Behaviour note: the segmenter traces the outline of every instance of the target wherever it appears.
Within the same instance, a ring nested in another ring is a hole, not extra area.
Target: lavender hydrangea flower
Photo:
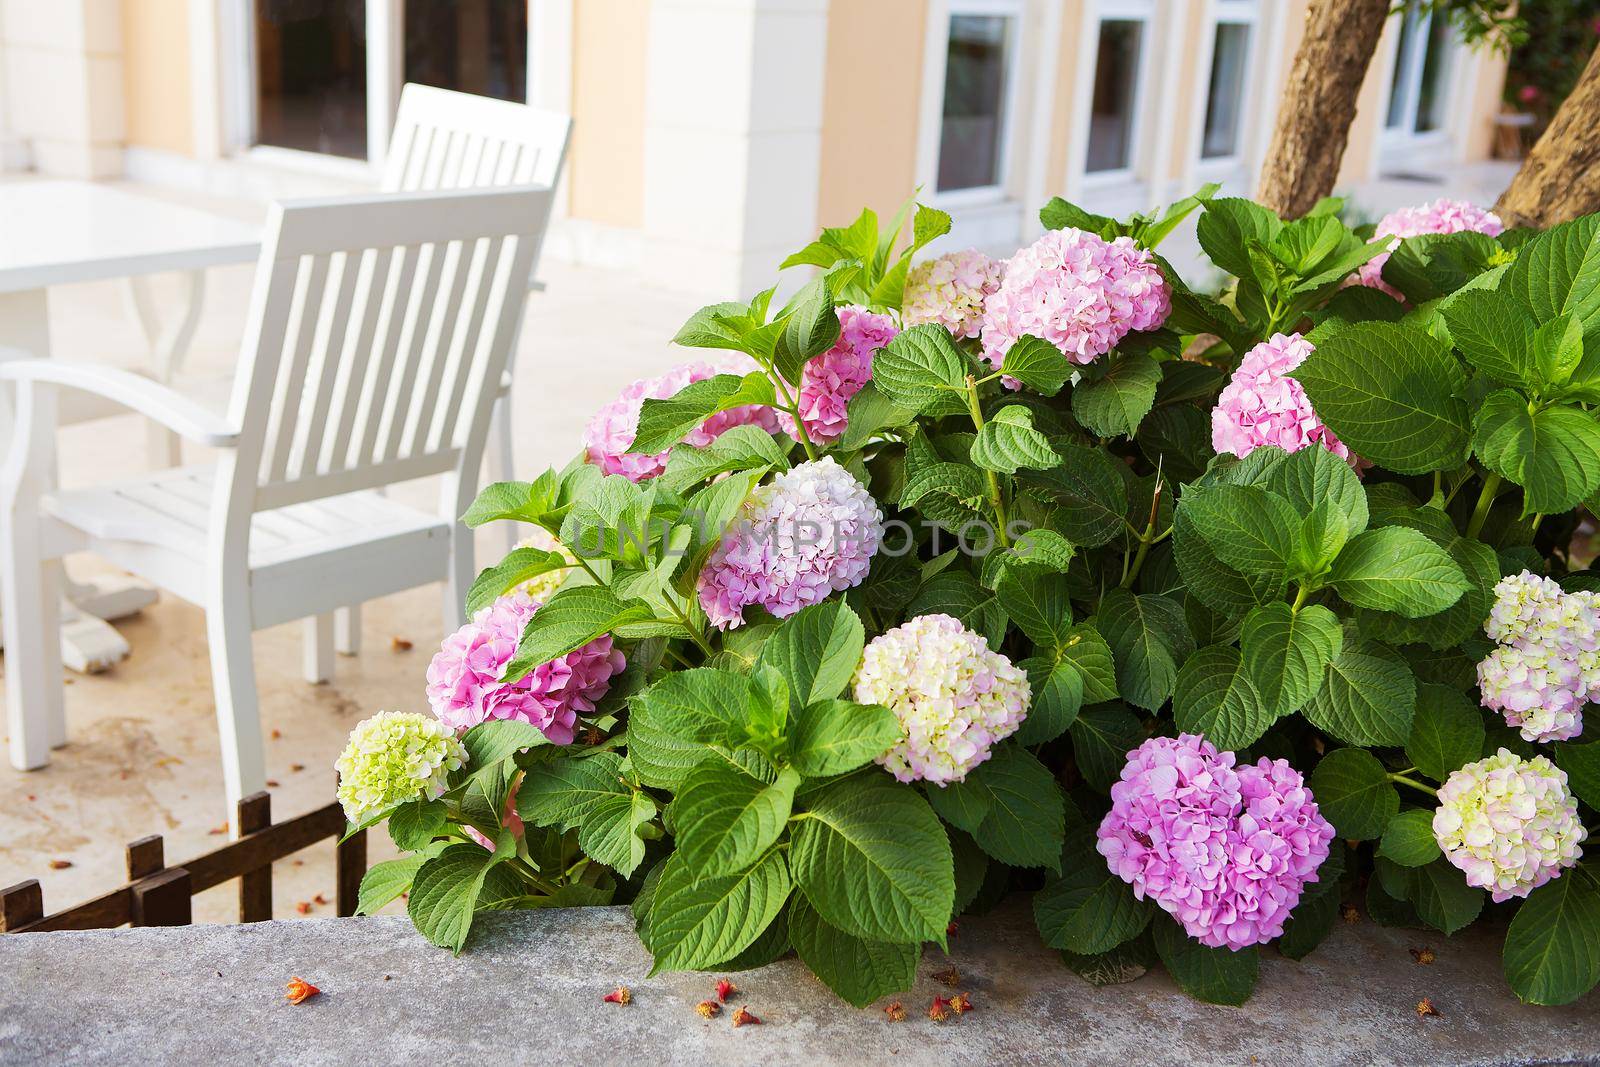
[[[893,340],[899,330],[890,316],[847,304],[836,309],[841,327],[839,338],[831,348],[807,361],[804,367],[797,403],[807,435],[814,444],[829,444],[842,435],[846,426],[848,402],[871,380],[873,355]],[[797,437],[793,416],[780,410],[776,416],[784,432]]]
[[[459,731],[489,720],[509,719],[533,724],[554,744],[571,744],[578,714],[592,711],[609,690],[611,679],[626,666],[626,658],[606,634],[564,656],[537,666],[515,684],[502,681],[526,626],[541,603],[516,590],[477,612],[471,621],[446,638],[427,669],[427,695],[435,714],[446,726]]]
[[[998,289],[1006,266],[1005,261],[993,259],[978,250],[969,249],[950,253],[919,263],[909,273],[904,289],[902,317],[907,327],[931,322],[941,325],[957,339],[977,338],[981,331],[986,298]]]
[[[1236,755],[1218,751],[1197,734],[1151,738],[1134,750],[1111,791],[1112,807],[1099,826],[1097,847],[1113,873],[1133,886],[1136,897],[1152,899],[1179,922],[1190,936],[1210,947],[1236,950],[1278,938],[1307,884],[1316,881],[1336,831],[1319,810],[1301,775],[1284,760],[1261,759],[1257,764],[1235,768]]]
[[[1465,873],[1467,884],[1489,890],[1496,902],[1526,895],[1579,862],[1586,833],[1578,818],[1576,801],[1567,789],[1567,775],[1542,755],[1528,761],[1502,747],[1495,755],[1466,765],[1451,774],[1438,793],[1439,804],[1432,823],[1435,837],[1447,859]]]
[[[754,490],[709,557],[698,578],[699,600],[713,626],[726,630],[742,625],[744,608],[757,605],[780,620],[863,581],[882,536],[882,513],[863,485],[831,457],[800,464]]]
[[[621,474],[637,483],[657,476],[664,471],[670,451],[650,454],[631,451],[645,399],[669,399],[688,385],[723,373],[746,374],[761,370],[747,355],[731,354],[719,363],[691,362],[673,368],[658,377],[641,379],[627,386],[617,398],[598,409],[587,426],[581,439],[589,461],[607,474]],[[685,442],[701,448],[734,426],[752,424],[774,433],[778,425],[775,412],[767,406],[749,405],[712,415],[683,438]]]
[[[1582,734],[1584,703],[1600,698],[1600,598],[1587,591],[1566,593],[1553,581],[1525,571],[1502,579],[1496,586],[1496,600],[1484,630],[1499,646],[1476,667],[1483,706],[1497,711],[1529,741],[1567,740]]]
[[[1032,692],[1026,674],[950,615],[921,615],[875,638],[866,646],[852,686],[857,702],[888,706],[896,715],[907,732],[904,740],[876,760],[901,781],[925,780],[942,786],[963,780],[971,770],[989,758],[993,746],[1016,731],[1027,714]]]
[[[1072,228],[1049,231],[1008,260],[1000,287],[986,299],[981,333],[983,358],[999,370],[1011,346],[1023,335],[1034,335],[1054,345],[1070,360],[1085,365],[1108,352],[1130,332],[1156,329],[1170,314],[1170,290],[1151,254],[1124,236],[1108,242],[1094,234]]]

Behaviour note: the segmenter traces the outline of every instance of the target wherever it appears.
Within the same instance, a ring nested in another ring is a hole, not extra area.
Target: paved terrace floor
[[[78,902],[121,883],[124,843],[150,833],[165,834],[167,862],[175,864],[221,843],[225,817],[203,616],[198,609],[167,595],[144,613],[116,623],[132,647],[132,657],[106,674],[67,676],[66,703],[70,740],[47,769],[23,774],[0,762],[0,885],[38,876],[48,911]],[[709,298],[682,288],[682,279],[647,279],[632,273],[548,262],[542,271],[549,290],[530,299],[519,355],[514,402],[517,472],[526,477],[571,458],[589,415],[627,383],[684,357],[666,342],[687,316]],[[372,602],[363,614],[363,653],[339,660],[333,683],[311,687],[300,679],[300,627],[293,623],[257,633],[255,651],[275,815],[281,820],[331,800],[335,759],[351,726],[379,709],[425,711],[423,672],[442,635],[437,584]],[[51,293],[51,320],[58,358],[137,364],[141,341],[117,283],[62,287]],[[145,470],[144,426],[132,415],[71,428],[62,437],[63,482],[68,486]],[[252,272],[250,267],[213,270],[191,364],[194,378],[217,377],[232,371]],[[1353,199],[1363,217],[1448,194],[1490,203],[1510,173],[1504,164],[1460,170],[1445,184],[1390,180],[1356,192]],[[306,903],[311,916],[330,914],[333,884],[331,843],[277,866],[275,910],[292,919]],[[233,887],[227,883],[196,898],[196,921],[227,921],[237,913]],[[200,200],[200,206],[259,220],[261,205]],[[386,834],[372,835],[370,858],[374,863],[392,853]],[[479,566],[491,560],[500,542],[480,533]],[[433,488],[425,482],[401,491],[431,504]],[[92,574],[96,561],[74,558],[68,569]],[[172,192],[129,186],[148,195],[175,196]]]

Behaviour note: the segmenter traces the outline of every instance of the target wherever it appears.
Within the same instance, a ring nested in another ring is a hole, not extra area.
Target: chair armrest
[[[107,398],[158,423],[185,438],[207,446],[224,448],[237,446],[240,431],[220,416],[170,388],[147,378],[122,369],[93,365],[71,364],[51,359],[0,361],[0,380],[72,388]]]

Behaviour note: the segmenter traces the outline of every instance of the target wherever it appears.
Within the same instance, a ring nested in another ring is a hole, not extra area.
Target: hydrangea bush
[[[631,386],[596,415],[573,463],[531,481],[487,486],[464,522],[518,521],[537,531],[478,577],[465,604],[472,621],[446,639],[427,674],[433,717],[382,715],[359,726],[338,767],[352,825],[386,822],[404,857],[372,868],[361,889],[364,912],[400,897],[425,937],[459,951],[482,910],[606,903],[630,905],[657,970],[751,968],[792,951],[851,1004],[906,990],[926,944],[944,946],[961,917],[1025,893],[1044,941],[1089,982],[1127,981],[1159,962],[1196,998],[1238,1004],[1250,995],[1264,950],[1299,960],[1349,917],[1452,934],[1482,917],[1505,927],[1505,980],[1525,1001],[1566,1003],[1600,980],[1600,872],[1583,850],[1600,802],[1600,741],[1585,706],[1600,694],[1600,574],[1589,571],[1578,529],[1600,500],[1600,217],[1537,233],[1509,230],[1471,205],[1437,204],[1352,231],[1332,200],[1292,223],[1209,188],[1162,213],[1118,222],[1055,199],[1041,211],[1042,236],[1004,262],[973,251],[920,256],[951,224],[941,211],[911,205],[886,227],[869,211],[789,258],[787,292],[703,308],[677,334],[685,362]],[[1193,290],[1155,250],[1194,211],[1199,244],[1227,282],[1215,293]]]

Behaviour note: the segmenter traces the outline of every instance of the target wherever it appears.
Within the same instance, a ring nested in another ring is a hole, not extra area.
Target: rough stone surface
[[[1039,942],[1026,907],[1015,901],[991,917],[965,919],[947,958],[929,949],[902,1022],[892,1023],[880,1009],[849,1009],[792,958],[734,978],[741,990],[719,1019],[703,1020],[693,1007],[711,995],[716,975],[679,972],[648,979],[649,963],[624,908],[525,912],[486,916],[467,951],[457,959],[426,944],[402,917],[0,937],[0,1063],[280,1063],[297,1065],[469,1062],[639,1063],[652,1065],[894,1063],[1305,1064],[1600,1062],[1600,993],[1558,1010],[1521,1006],[1502,984],[1496,930],[1479,930],[1450,939],[1362,923],[1340,927],[1325,945],[1299,965],[1266,952],[1257,996],[1240,1010],[1189,1001],[1160,973],[1123,986],[1094,988],[1075,977]],[[976,1009],[939,1025],[925,1015],[932,995],[952,992],[931,976],[953,964]],[[284,982],[299,974],[323,991],[297,1007],[284,1001]],[[729,1018],[736,1004],[747,1004],[765,1024],[734,1029]],[[618,983],[632,986],[631,1006],[603,1004],[600,997]],[[1436,963],[1418,966],[1407,950],[1425,944],[1437,952]],[[1441,1015],[1422,1019],[1414,1009],[1426,996]]]

